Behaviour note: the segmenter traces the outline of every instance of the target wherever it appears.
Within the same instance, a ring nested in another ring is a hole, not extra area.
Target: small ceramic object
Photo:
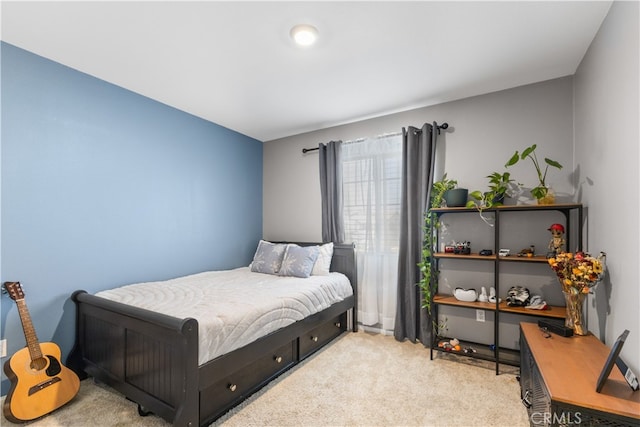
[[[492,303],[495,303],[496,301],[496,292],[494,287],[491,287],[488,301]],[[502,299],[498,298],[498,302],[501,302],[501,300]]]
[[[481,289],[481,293],[478,297],[478,301],[481,302],[488,302],[488,298],[486,290],[487,289],[483,286]]]
[[[454,297],[460,301],[471,302],[472,302],[476,301],[477,297],[477,291],[474,289],[470,289],[456,288],[454,291]]]

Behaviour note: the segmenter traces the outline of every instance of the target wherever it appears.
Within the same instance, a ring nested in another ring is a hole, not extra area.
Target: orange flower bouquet
[[[552,258],[548,258],[548,263],[555,272],[561,285],[565,297],[567,312],[567,316],[565,319],[565,326],[573,329],[575,334],[580,335],[586,334],[582,324],[582,308],[585,296],[589,293],[589,290],[597,284],[601,279],[604,271],[603,264],[604,253],[601,253],[601,258],[595,258],[582,252],[574,253],[561,253]]]
[[[603,265],[600,260],[582,252],[574,253],[560,253],[554,258],[550,258],[548,262],[557,275],[562,286],[563,292],[580,293],[588,293],[590,288],[594,286],[601,278],[603,271]]]

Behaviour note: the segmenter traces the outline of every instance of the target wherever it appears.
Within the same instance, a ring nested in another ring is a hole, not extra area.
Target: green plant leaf
[[[502,175],[496,172],[494,172],[494,173],[486,177],[489,178],[489,182],[492,183],[496,184],[500,182]]]
[[[528,156],[536,149],[537,145],[535,144],[533,144],[533,145],[525,149],[521,155],[521,159],[523,159],[523,160]]]
[[[478,190],[476,190],[469,193],[469,196],[477,200],[482,200],[483,196],[482,192]]]
[[[545,158],[545,162],[549,165],[555,167],[559,169],[562,169],[563,166],[561,164],[554,160],[547,158]]]
[[[544,198],[547,193],[547,189],[546,187],[538,186],[540,187],[536,187],[531,190],[531,194],[535,197],[533,198],[539,199]]]
[[[514,165],[519,161],[520,157],[519,153],[517,150],[514,154],[505,165],[505,167],[513,166]]]

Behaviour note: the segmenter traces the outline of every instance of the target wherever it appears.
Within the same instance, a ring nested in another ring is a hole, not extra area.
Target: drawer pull
[[[283,359],[281,356],[275,356],[274,358],[275,362],[279,364],[282,363]]]
[[[342,327],[341,326],[341,323],[340,322],[337,322],[333,324],[338,328]]]
[[[228,388],[231,392],[235,392],[237,388],[237,385],[235,384],[230,384],[229,383]]]
[[[313,342],[318,342],[318,337],[316,336],[312,336],[311,339]]]

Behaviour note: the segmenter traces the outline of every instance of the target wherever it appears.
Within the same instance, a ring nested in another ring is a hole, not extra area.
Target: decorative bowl
[[[474,289],[467,289],[459,288],[459,287],[454,289],[454,296],[458,301],[472,302],[476,301],[477,297],[477,291]]]

